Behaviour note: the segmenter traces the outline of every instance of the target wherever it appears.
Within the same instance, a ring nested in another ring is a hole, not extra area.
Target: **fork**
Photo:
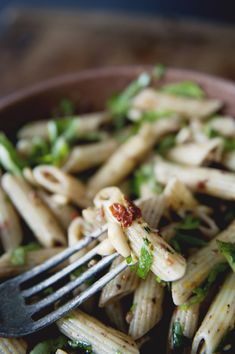
[[[42,329],[56,321],[81,304],[101,289],[128,266],[125,260],[113,269],[102,276],[78,295],[67,300],[65,296],[71,294],[73,290],[98,274],[110,265],[120,254],[114,253],[104,257],[94,265],[89,268],[79,276],[63,285],[51,294],[32,303],[27,303],[31,297],[40,293],[46,289],[54,285],[59,281],[67,276],[71,275],[73,271],[92,260],[97,255],[95,247],[89,251],[82,257],[58,271],[43,280],[39,280],[35,285],[27,286],[27,282],[35,280],[46,272],[62,263],[71,256],[91,243],[96,238],[98,238],[106,232],[107,227],[105,226],[95,231],[90,235],[85,237],[73,247],[70,247],[38,266],[20,275],[6,281],[0,285],[0,337],[18,337],[30,334]],[[152,202],[144,202],[142,206],[142,213],[146,215],[146,219],[153,228],[157,226],[160,217],[161,211],[153,208],[154,203],[156,206],[156,198],[151,198]],[[42,313],[52,305],[56,305],[46,313]],[[67,301],[61,304],[57,304],[59,300]]]

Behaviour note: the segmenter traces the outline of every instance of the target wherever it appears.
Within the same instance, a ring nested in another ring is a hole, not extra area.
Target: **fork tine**
[[[38,302],[31,305],[28,305],[27,308],[31,313],[36,313],[45,307],[50,305],[58,300],[59,300],[69,293],[77,287],[98,273],[103,269],[109,265],[110,265],[113,260],[118,256],[118,253],[114,253],[113,255],[107,256],[103,258],[95,265],[86,271],[80,276],[70,282],[59,289],[54,293],[46,297]]]
[[[72,255],[78,251],[85,247],[96,238],[100,237],[106,230],[106,226],[101,227],[103,228],[97,230],[77,243],[77,244],[72,247],[67,248],[66,250],[51,258],[42,264],[16,277],[14,279],[20,283],[28,280],[56,266],[64,261]]]
[[[100,290],[110,281],[121,272],[126,269],[128,265],[125,260],[111,271],[107,273],[93,284],[80,294],[55,310],[38,320],[34,322],[35,330],[42,328],[54,322],[65,315],[85,301],[90,297]]]
[[[96,251],[97,247],[95,247],[87,253],[82,257],[78,259],[77,260],[53,275],[41,282],[36,285],[32,286],[32,287],[22,291],[22,295],[25,297],[29,297],[36,294],[57,282],[59,280],[69,274],[77,268],[84,264],[93,258],[97,253]]]

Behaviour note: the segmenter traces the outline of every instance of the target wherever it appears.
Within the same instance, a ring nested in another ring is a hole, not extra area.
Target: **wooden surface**
[[[215,24],[210,24],[181,20],[135,17],[123,15],[61,11],[49,10],[11,9],[1,17],[0,56],[0,95],[4,95],[42,80],[59,75],[87,68],[127,64],[153,64],[159,62],[176,67],[191,68],[235,80],[235,27]]]

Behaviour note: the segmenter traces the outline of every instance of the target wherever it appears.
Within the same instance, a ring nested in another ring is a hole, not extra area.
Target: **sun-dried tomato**
[[[128,207],[126,207],[119,203],[115,203],[111,205],[110,209],[114,217],[120,222],[123,227],[130,227],[133,221],[141,216],[141,212],[139,208],[133,203],[127,199],[126,198],[127,206]]]

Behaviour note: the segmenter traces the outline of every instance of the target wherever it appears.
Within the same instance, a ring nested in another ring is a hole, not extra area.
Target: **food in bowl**
[[[183,81],[161,84],[162,68],[158,67],[150,73],[143,72],[121,92],[111,97],[104,111],[76,116],[74,104],[67,99],[59,103],[50,120],[31,122],[21,128],[17,133],[17,141],[14,146],[4,134],[0,134],[0,161],[4,172],[1,178],[0,198],[2,255],[0,259],[0,278],[11,277],[37,265],[61,251],[65,247],[71,246],[100,226],[107,225],[107,234],[100,240],[95,239],[91,246],[97,248],[97,253],[92,262],[116,251],[120,254],[111,267],[125,260],[129,267],[104,287],[98,297],[91,298],[79,308],[57,322],[55,332],[36,341],[30,338],[14,339],[0,339],[0,348],[4,354],[4,345],[16,353],[52,353],[60,349],[68,353],[83,351],[103,354],[140,353],[148,340],[155,346],[153,350],[148,347],[147,352],[155,352],[159,342],[165,339],[164,350],[169,353],[195,353],[234,352],[233,344],[235,309],[235,208],[235,119],[221,113],[223,102],[208,96],[201,86],[191,81]],[[72,273],[71,280],[86,271],[93,264],[89,263]],[[95,281],[91,278],[88,283],[76,290],[74,296]],[[57,289],[49,288],[39,296],[44,297]],[[71,257],[70,263],[82,256],[81,252]],[[29,232],[25,238],[25,228]]]

